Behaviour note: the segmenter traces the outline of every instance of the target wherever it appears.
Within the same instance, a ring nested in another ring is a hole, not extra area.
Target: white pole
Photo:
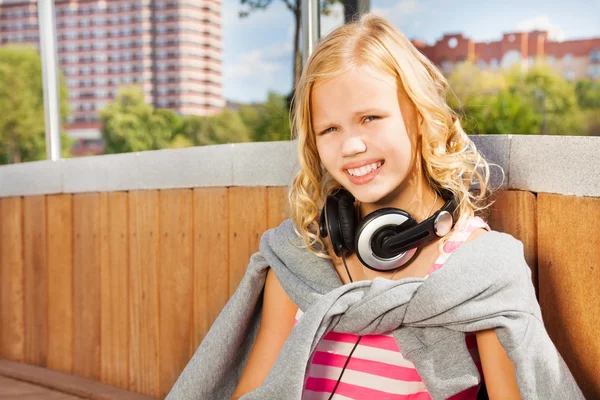
[[[303,44],[303,64],[304,66],[312,53],[320,37],[320,18],[319,0],[302,0],[301,7],[302,30]]]
[[[43,87],[44,99],[47,158],[51,160],[59,160],[61,156],[60,115],[60,99],[58,73],[57,53],[55,20],[54,9],[54,0],[38,0],[38,14],[42,68]]]

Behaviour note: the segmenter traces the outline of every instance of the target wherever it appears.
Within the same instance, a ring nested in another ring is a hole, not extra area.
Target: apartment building
[[[220,0],[55,0],[56,29],[59,63],[67,83],[73,112],[66,127],[72,137],[92,142],[100,138],[100,124],[97,113],[109,101],[115,97],[119,88],[124,85],[140,85],[145,92],[146,100],[158,108],[167,108],[185,115],[209,115],[219,112],[225,105],[222,88],[222,33]],[[0,0],[0,45],[20,43],[39,47],[37,0]]]
[[[439,65],[444,73],[450,73],[456,64],[467,60],[476,63],[480,68],[492,70],[501,68],[506,69],[518,64],[524,69],[543,59],[567,79],[572,80],[585,78],[600,79],[600,38],[591,38],[563,41],[554,41],[550,39],[547,31],[536,31],[529,32],[517,32],[504,34],[501,40],[489,42],[476,42],[460,33],[445,35],[433,45],[430,46],[423,42],[414,40],[413,44],[424,54],[434,62]]]

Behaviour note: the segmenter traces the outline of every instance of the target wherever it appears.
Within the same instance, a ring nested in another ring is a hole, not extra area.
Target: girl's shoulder
[[[458,248],[467,242],[472,235],[474,236],[478,235],[477,231],[482,229],[486,231],[491,231],[491,229],[485,220],[480,217],[476,216],[460,219],[455,225],[454,229],[450,232],[449,236],[440,241],[440,255],[429,272],[432,273],[441,268],[450,255]]]
[[[475,232],[482,229],[486,231],[491,231],[491,229],[485,220],[477,216],[460,219],[457,223],[456,223],[448,238],[443,241],[444,243],[443,251],[450,253],[462,244],[466,243],[473,234]]]

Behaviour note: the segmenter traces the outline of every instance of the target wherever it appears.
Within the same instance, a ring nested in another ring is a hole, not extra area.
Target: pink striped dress
[[[404,358],[394,338],[391,334],[367,335],[363,336],[346,367],[342,378],[332,399],[381,400],[395,399],[425,400],[431,398],[419,374],[412,363]],[[331,331],[319,343],[308,367],[304,390],[302,398],[306,400],[328,399],[336,383],[346,361],[359,336]],[[453,251],[465,242],[472,232],[479,228],[489,229],[488,225],[479,217],[458,221],[455,229],[445,244],[441,253],[429,272],[431,274],[441,267]],[[482,373],[475,335],[469,333],[466,337],[466,344],[480,373]],[[467,400],[476,399],[479,386],[475,386],[451,397],[452,400]],[[298,310],[296,321],[303,315],[302,311]]]

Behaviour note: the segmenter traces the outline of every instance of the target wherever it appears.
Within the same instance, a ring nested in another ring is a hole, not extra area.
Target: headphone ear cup
[[[328,229],[325,214],[326,207],[324,206],[321,212],[319,224],[319,233],[321,237],[322,238],[326,238],[328,235]]]
[[[339,219],[339,200],[337,196],[329,195],[326,200],[321,213],[319,230],[322,238],[329,237],[330,244],[333,249],[335,254],[339,257],[344,250],[344,242],[341,236],[341,231]]]
[[[371,269],[378,271],[390,271],[404,264],[414,256],[415,250],[388,256],[377,255],[376,247],[380,247],[385,238],[395,235],[399,229],[403,230],[408,229],[418,224],[408,213],[402,210],[394,208],[383,208],[372,212],[363,218],[358,225],[356,229],[356,234],[355,247],[357,256],[361,263]]]
[[[344,247],[351,252],[355,252],[355,236],[357,221],[356,209],[354,205],[355,198],[347,192],[339,195],[338,208],[338,214],[340,230]]]

